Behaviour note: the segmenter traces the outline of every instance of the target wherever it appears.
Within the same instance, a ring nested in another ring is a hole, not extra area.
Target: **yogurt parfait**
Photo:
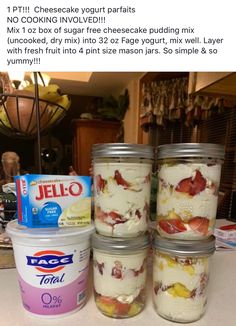
[[[181,244],[179,240],[161,239],[158,235],[155,239],[156,243],[154,251],[153,272],[153,300],[154,306],[158,314],[163,317],[170,320],[180,322],[191,322],[200,319],[206,310],[207,298],[207,288],[209,277],[209,257],[214,251],[214,237],[204,240],[196,247],[196,241],[185,241]]]
[[[104,314],[110,317],[117,318],[125,318],[134,316],[141,312],[145,304],[145,296],[147,255],[148,239],[146,236],[141,236],[131,240],[106,237],[96,234],[93,235],[92,242],[93,249],[94,283],[94,289],[95,301],[98,309]]]
[[[97,231],[102,235],[116,237],[132,237],[144,233],[147,229],[147,223],[149,216],[151,183],[152,161],[153,154],[152,147],[141,145],[117,144],[107,144],[101,145],[99,144],[94,146],[93,150],[94,192],[95,218],[95,226]]]
[[[174,144],[167,146],[160,146],[158,156],[159,160],[157,206],[157,230],[164,237],[180,239],[202,239],[210,236],[213,232],[217,210],[218,194],[220,181],[222,160],[224,153],[223,149],[220,145],[204,144]]]

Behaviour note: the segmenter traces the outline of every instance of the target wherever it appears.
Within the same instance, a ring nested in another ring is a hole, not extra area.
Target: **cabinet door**
[[[74,136],[73,139],[73,164],[75,169],[79,175],[88,175],[91,164],[91,155],[92,145],[98,143],[103,143],[116,142],[118,133],[120,128],[120,123],[118,122],[99,121],[93,120],[75,120],[73,123]]]

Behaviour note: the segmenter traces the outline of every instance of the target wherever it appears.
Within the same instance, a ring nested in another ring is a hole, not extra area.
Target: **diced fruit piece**
[[[96,303],[98,308],[107,315],[112,317],[114,315],[115,309],[115,300],[111,298],[102,296],[101,295],[98,299],[97,297]]]
[[[208,231],[209,224],[209,220],[207,218],[203,217],[196,216],[198,217],[193,217],[193,218],[189,220],[189,225],[192,230],[197,232],[203,235],[207,235]]]
[[[165,220],[160,220],[159,223],[159,227],[167,233],[170,234],[178,233],[181,232],[186,231],[186,228],[180,219],[167,219]]]
[[[194,267],[190,265],[184,265],[183,268],[183,270],[187,272],[189,275],[193,276],[195,273]]]
[[[104,180],[100,174],[98,175],[96,175],[95,179],[97,192],[100,193],[98,192],[103,191],[107,183],[107,181],[105,179]]]
[[[119,316],[123,316],[127,315],[131,305],[127,303],[122,303],[118,301],[116,301],[115,308],[115,313]]]
[[[176,213],[174,210],[175,209],[171,210],[168,214],[168,218],[171,219],[180,219],[180,216],[177,214]]]
[[[128,312],[128,316],[134,316],[138,314],[140,312],[141,308],[142,308],[140,304],[136,302],[133,302],[131,305],[131,306]]]
[[[114,180],[115,179],[117,183],[117,184],[122,186],[127,189],[130,185],[131,184],[124,179],[123,178],[121,174],[117,169],[115,172]]]
[[[202,191],[205,190],[207,182],[205,178],[204,178],[199,170],[197,170],[195,176],[196,177],[192,177],[186,178],[180,181],[178,185],[177,185],[175,189],[176,191],[186,193],[192,196],[196,195]]]
[[[106,315],[115,317],[116,316],[127,316],[129,311],[131,307],[131,304],[119,302],[119,301],[113,298],[105,296],[101,296],[97,298],[96,303],[99,309],[103,311]]]
[[[177,297],[190,298],[191,296],[191,291],[188,290],[185,285],[184,285],[180,283],[175,283],[172,287],[167,290],[167,292],[175,297]]]

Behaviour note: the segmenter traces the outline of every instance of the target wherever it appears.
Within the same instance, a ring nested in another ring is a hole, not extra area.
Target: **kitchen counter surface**
[[[47,326],[76,326],[81,325],[85,326],[100,325],[105,326],[113,324],[120,326],[145,325],[152,326],[181,325],[178,323],[174,323],[163,319],[156,314],[152,305],[151,294],[151,274],[149,278],[147,302],[145,310],[135,317],[123,320],[115,320],[102,315],[97,309],[94,302],[92,291],[92,282],[89,282],[88,301],[86,305],[79,311],[64,317],[50,318],[43,318],[30,315],[22,306],[20,294],[17,279],[17,274],[15,269],[0,270],[0,326],[36,326],[40,325]],[[236,323],[236,251],[217,251],[212,258],[207,311],[205,315],[199,321],[184,325],[203,326],[234,326]]]

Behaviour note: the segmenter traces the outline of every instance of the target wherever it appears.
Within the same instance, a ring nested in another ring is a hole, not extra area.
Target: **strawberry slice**
[[[191,218],[189,221],[189,225],[192,230],[197,232],[203,235],[207,235],[208,231],[209,224],[209,220],[207,218],[203,217],[196,216],[196,217]]]
[[[119,221],[122,220],[122,215],[121,215],[114,211],[112,211],[108,213],[108,216],[112,218],[112,220],[118,221],[117,220]]]
[[[100,193],[98,192],[103,191],[107,183],[107,181],[105,179],[104,180],[100,174],[98,175],[96,175],[95,179],[97,192]]]
[[[159,227],[167,233],[170,234],[179,233],[187,230],[183,223],[180,219],[168,219],[164,220],[160,220],[159,223]]]
[[[96,218],[97,218],[104,222],[105,219],[107,218],[108,214],[102,211],[100,207],[99,206],[95,206],[95,214]]]
[[[196,177],[192,177],[186,178],[180,181],[178,185],[176,186],[175,190],[179,192],[187,193],[192,196],[196,195],[202,191],[206,188],[206,179],[204,178],[199,170],[197,170],[195,176]]]
[[[122,303],[118,301],[116,301],[115,308],[115,313],[119,316],[123,316],[127,315],[129,310],[131,306],[131,304],[126,303]]]
[[[123,178],[121,174],[117,169],[115,172],[114,180],[115,179],[117,183],[117,184],[123,186],[126,190],[130,185],[131,184],[124,179]]]

